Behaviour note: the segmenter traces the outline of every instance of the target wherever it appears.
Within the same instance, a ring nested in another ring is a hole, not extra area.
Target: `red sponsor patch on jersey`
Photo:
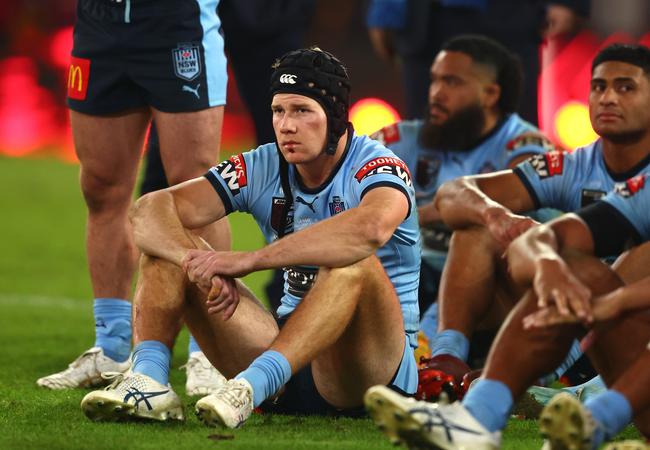
[[[387,126],[382,129],[383,140],[385,145],[400,141],[400,136],[399,129],[396,123],[391,125]]]
[[[561,175],[563,171],[563,162],[564,154],[558,151],[554,151],[545,154],[545,158],[547,162],[547,168],[549,176]]]
[[[247,174],[245,161],[243,155],[239,154],[240,155],[235,155],[230,158],[230,160],[234,165],[236,172],[237,179],[239,187],[243,187],[247,186]]]
[[[373,159],[360,168],[355,175],[356,180],[360,182],[367,176],[382,167],[394,167],[398,168],[408,176],[410,182],[410,172],[408,168],[404,162],[398,158],[392,157],[379,157]]]
[[[72,56],[71,58],[68,75],[67,86],[67,94],[69,98],[77,100],[86,100],[87,92],[89,82],[90,68],[90,59],[79,58]]]
[[[552,142],[547,137],[540,133],[534,132],[526,132],[510,140],[506,145],[506,150],[511,152],[519,148],[533,146],[542,148],[546,152],[554,151],[556,149]]]
[[[635,194],[645,187],[645,183],[646,175],[638,175],[626,181],[626,186],[629,191],[629,195],[631,196]]]

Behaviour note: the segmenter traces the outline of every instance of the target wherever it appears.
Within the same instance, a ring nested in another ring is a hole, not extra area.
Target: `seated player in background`
[[[433,203],[434,194],[443,183],[461,176],[491,172],[511,168],[528,157],[553,149],[551,142],[535,127],[524,120],[515,112],[520,100],[523,78],[521,63],[515,55],[496,41],[480,35],[462,35],[445,42],[430,68],[431,79],[425,119],[404,121],[388,126],[371,136],[383,143],[407,164],[412,174],[416,194],[423,244],[419,297],[420,308],[422,312],[421,329],[431,342],[437,333],[438,306],[436,302],[440,277],[446,259],[451,231],[442,221]]]
[[[435,202],[444,222],[454,230],[442,279],[439,297],[440,307],[440,332],[433,344],[431,365],[453,375],[458,382],[465,372],[470,338],[477,329],[497,329],[526,288],[513,280],[502,256],[508,244],[516,237],[538,223],[520,213],[543,207],[549,207],[569,212],[589,204],[647,167],[650,162],[650,78],[650,49],[640,45],[624,45],[616,44],[602,50],[593,60],[590,86],[589,107],[591,124],[600,137],[595,143],[570,153],[553,152],[535,156],[511,170],[491,174],[460,178],[445,184],[438,191]],[[577,342],[569,358],[555,371],[559,374],[581,355]],[[627,269],[614,265],[615,269],[624,281],[628,281]]]
[[[372,388],[366,396],[366,403],[373,417],[391,439],[412,445],[426,443],[436,448],[455,449],[497,449],[514,401],[537,379],[559,364],[569,351],[574,339],[582,337],[589,331],[585,339],[588,355],[610,389],[587,400],[585,404],[569,394],[558,395],[547,405],[540,418],[540,428],[545,439],[544,450],[595,450],[605,441],[611,439],[632,420],[646,437],[650,437],[650,371],[648,345],[650,338],[650,296],[646,293],[650,283],[650,230],[648,173],[632,178],[600,201],[541,226],[531,228],[508,247],[507,259],[514,281],[530,287],[508,317],[492,347],[484,373],[462,402],[435,405],[406,398],[380,386]],[[647,242],[635,249],[625,263],[631,263],[628,281],[623,279],[598,258],[620,252],[631,242]]]
[[[418,324],[417,293],[420,257],[419,236],[414,193],[407,166],[380,143],[364,136],[355,136],[348,118],[350,80],[341,62],[330,54],[315,48],[289,52],[277,61],[271,80],[273,123],[277,141],[222,162],[200,178],[140,198],[131,214],[136,241],[143,254],[135,303],[135,344],[132,373],[119,377],[108,390],[91,392],[82,400],[82,409],[93,421],[121,418],[179,419],[183,417],[181,402],[168,384],[170,350],[181,315],[212,364],[230,379],[221,389],[197,402],[195,411],[206,424],[236,427],[244,423],[255,407],[287,413],[316,414],[359,414],[364,393],[371,385],[384,384],[406,394],[416,393],[417,369],[413,354]],[[236,209],[253,215],[270,244],[254,252],[216,252],[190,231],[220,219]],[[285,293],[276,320],[236,277],[267,268],[285,268]]]

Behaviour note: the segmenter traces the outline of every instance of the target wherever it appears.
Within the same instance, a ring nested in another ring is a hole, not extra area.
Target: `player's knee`
[[[127,183],[122,182],[109,174],[94,172],[82,169],[80,180],[83,195],[88,208],[91,213],[122,209],[125,211],[130,202],[132,186],[126,186]]]
[[[181,164],[172,164],[170,168],[166,170],[167,179],[170,185],[175,185],[188,180],[191,179],[202,176],[213,166],[219,162],[207,155],[194,155],[186,160]]]
[[[344,267],[332,268],[319,268],[319,276],[324,275],[336,277],[341,283],[347,282],[348,283],[360,285],[364,278],[374,267],[378,261],[376,257],[373,255],[357,262]]]
[[[494,253],[502,251],[494,237],[486,227],[480,226],[476,226],[464,229],[455,230],[452,235],[450,242],[450,251],[468,251],[475,253],[477,249]]]

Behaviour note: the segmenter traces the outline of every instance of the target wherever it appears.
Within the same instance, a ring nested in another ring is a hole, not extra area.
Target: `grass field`
[[[369,420],[310,418],[282,416],[255,416],[241,430],[229,431],[209,429],[200,424],[192,414],[193,401],[184,395],[184,374],[177,369],[187,359],[187,333],[182,333],[174,352],[171,382],[183,399],[188,417],[184,424],[133,423],[123,424],[96,424],[86,419],[78,405],[86,391],[53,392],[39,389],[34,382],[39,377],[62,369],[93,342],[91,292],[85,264],[84,235],[85,212],[78,186],[78,167],[51,160],[0,159],[0,342],[0,449],[50,448],[55,449],[152,449],[156,448],[275,449],[385,449],[392,448]],[[535,422],[512,420],[504,436],[504,449],[538,449],[541,445]],[[252,219],[242,215],[232,217],[235,247],[239,249],[255,248],[263,243]],[[259,296],[268,273],[247,277],[246,282]],[[638,434],[631,428],[624,434],[632,438]]]

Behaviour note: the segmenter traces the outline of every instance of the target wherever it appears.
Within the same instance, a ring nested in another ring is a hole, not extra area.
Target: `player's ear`
[[[501,87],[496,83],[488,83],[484,88],[484,104],[489,108],[493,108],[497,106],[501,93]]]

